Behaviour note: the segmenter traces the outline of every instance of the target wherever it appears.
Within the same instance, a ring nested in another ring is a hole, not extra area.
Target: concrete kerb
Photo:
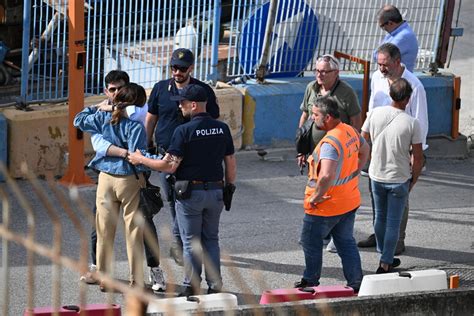
[[[402,293],[387,295],[346,298],[323,299],[312,301],[308,300],[304,301],[272,304],[264,305],[243,305],[236,309],[224,311],[213,311],[204,313],[207,315],[257,315],[261,314],[266,315],[285,315],[289,316],[296,315],[409,315],[473,315],[474,311],[474,288],[466,289],[455,289],[427,292],[418,292]]]

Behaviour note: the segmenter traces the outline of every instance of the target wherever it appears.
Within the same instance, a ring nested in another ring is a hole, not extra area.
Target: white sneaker
[[[329,243],[326,248],[326,250],[332,253],[337,253],[337,251],[336,247],[332,238],[331,239]]]
[[[149,278],[152,285],[152,290],[157,291],[164,291],[166,290],[166,286],[163,272],[161,268],[159,267],[152,267],[154,268],[150,268],[150,274]]]
[[[98,282],[98,280],[93,277],[93,272],[94,274],[97,270],[97,266],[93,264],[92,263],[89,267],[89,271],[85,274],[80,277],[80,281],[84,282],[88,284],[97,284]]]

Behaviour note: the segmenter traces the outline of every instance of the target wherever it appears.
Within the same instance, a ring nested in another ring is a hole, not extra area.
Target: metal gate
[[[327,1],[309,0],[304,1],[280,0],[278,11],[283,12],[281,18],[277,17],[273,26],[272,42],[270,56],[276,56],[274,63],[269,65],[268,72],[272,74],[298,70],[312,70],[317,57],[337,50],[367,60],[371,60],[372,53],[386,34],[377,24],[377,12],[386,4],[386,0],[331,0]],[[251,56],[256,56],[251,50],[259,50],[255,46],[248,49],[242,47],[262,40],[265,29],[266,13],[259,9],[269,1],[253,0],[235,0],[233,17],[242,17],[233,19],[230,29],[230,45],[235,51],[248,54],[232,54],[229,49],[227,76],[252,75],[254,70],[249,64],[254,65],[258,60],[252,60]],[[390,2],[397,7],[413,29],[417,36],[419,44],[419,51],[415,70],[426,70],[435,59],[441,32],[445,4],[445,0],[421,0],[417,1],[401,0],[395,0]],[[360,71],[360,65],[346,61],[342,64],[343,70]],[[307,58],[305,66],[299,69],[292,67],[302,59]],[[304,43],[300,45],[295,45],[302,36]],[[318,46],[311,46],[316,38]],[[307,13],[308,7],[315,18]],[[372,64],[372,71],[377,65]],[[287,47],[282,46],[286,43]]]
[[[263,49],[262,44],[267,25],[269,0],[258,0],[91,0],[85,4],[85,45],[87,52],[85,74],[85,95],[102,94],[104,74],[113,69],[122,69],[130,74],[131,80],[149,88],[157,81],[169,76],[168,60],[174,47],[186,47],[191,49],[198,55],[194,76],[202,80],[222,80],[242,75],[253,75]],[[268,74],[291,76],[313,68],[317,56],[337,50],[370,61],[372,53],[385,34],[377,25],[376,13],[385,4],[384,0],[279,0],[270,43]],[[35,101],[66,99],[68,95],[67,74],[67,0],[25,0],[22,69],[28,70],[22,72],[21,95],[26,100]],[[442,28],[445,0],[395,0],[391,2],[398,7],[417,35],[420,47],[415,70],[425,70],[435,60]],[[343,63],[344,70],[361,71],[357,64],[347,61]]]

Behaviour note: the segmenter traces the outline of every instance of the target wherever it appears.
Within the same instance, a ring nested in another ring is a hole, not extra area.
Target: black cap
[[[174,101],[178,101],[185,100],[197,102],[206,102],[207,100],[207,95],[208,95],[204,87],[201,86],[196,84],[189,84],[181,90],[179,95],[175,95],[170,97],[170,100]]]
[[[174,66],[189,67],[194,64],[194,56],[192,52],[188,49],[184,48],[180,48],[173,51],[171,58],[170,66]]]

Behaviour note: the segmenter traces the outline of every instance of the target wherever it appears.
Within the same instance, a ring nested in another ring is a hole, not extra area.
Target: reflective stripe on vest
[[[337,163],[337,166],[334,180],[332,186],[337,186],[345,184],[359,175],[359,171],[357,170],[353,172],[353,173],[346,177],[341,179],[339,178],[341,172],[343,159],[339,159]],[[339,155],[343,155],[344,152],[341,144],[338,139],[330,135],[325,136],[332,140],[337,146],[339,150]],[[315,188],[317,180],[313,179],[312,179],[307,182],[307,186],[311,188]],[[313,153],[313,158],[316,164],[319,162],[319,158],[315,150]]]

